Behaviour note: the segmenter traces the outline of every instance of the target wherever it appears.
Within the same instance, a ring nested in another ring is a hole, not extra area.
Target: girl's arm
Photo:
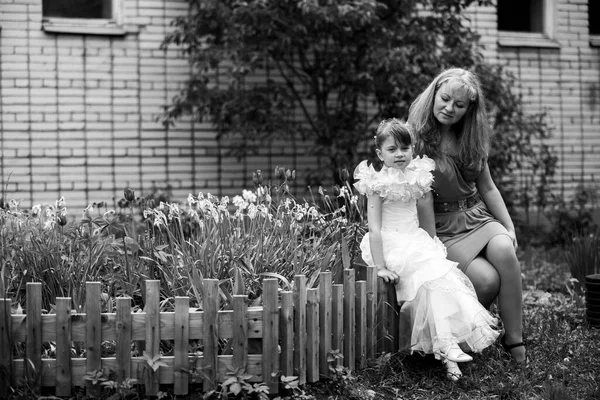
[[[478,190],[489,210],[495,218],[499,220],[502,225],[506,228],[516,249],[517,245],[517,242],[514,225],[503,199],[491,177],[488,164],[485,163],[484,168],[476,181],[476,185]]]
[[[433,238],[436,236],[435,222],[435,218],[433,206],[433,195],[431,191],[429,191],[422,198],[417,201],[417,208],[419,223],[420,227],[424,230]]]
[[[387,269],[384,262],[381,230],[382,212],[382,198],[376,193],[369,196],[367,202],[367,213],[369,233],[369,242],[371,254],[377,270],[378,276],[382,278],[386,282],[391,282],[395,283],[398,279],[398,275],[394,272]]]

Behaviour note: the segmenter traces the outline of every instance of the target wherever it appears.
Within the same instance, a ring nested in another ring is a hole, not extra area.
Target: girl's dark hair
[[[413,135],[406,122],[395,118],[389,118],[381,121],[375,132],[374,140],[376,149],[381,149],[382,144],[388,137],[392,136],[397,143],[407,146],[413,145]]]
[[[412,132],[407,123],[396,118],[390,118],[381,121],[379,125],[375,131],[374,142],[376,149],[381,149],[384,141],[385,142],[391,135],[396,143],[405,146],[411,146],[414,142],[414,137]],[[375,169],[380,170],[384,164],[376,156],[373,163]]]

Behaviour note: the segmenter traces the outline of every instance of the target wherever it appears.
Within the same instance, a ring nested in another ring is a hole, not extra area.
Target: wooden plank
[[[174,351],[174,395],[179,396],[188,395],[189,385],[188,361],[189,333],[189,297],[176,296],[175,299],[175,328]]]
[[[86,335],[85,339],[86,349],[86,370],[88,374],[95,374],[101,370],[101,301],[101,282],[86,282],[86,294],[85,307],[86,315],[85,319],[86,323]],[[88,380],[86,384],[86,392],[89,397],[100,397],[102,389],[99,383],[94,384],[92,380]]]
[[[377,352],[378,356],[382,355],[390,351],[388,343],[386,324],[387,304],[386,305],[387,297],[386,283],[380,278],[377,279],[377,302],[377,320],[376,324],[377,338]]]
[[[294,375],[293,364],[293,358],[294,335],[293,325],[294,321],[294,293],[291,291],[282,291],[281,296],[280,325],[281,341],[281,359],[280,363],[283,376],[290,376]]]
[[[306,376],[307,382],[313,383],[319,381],[319,338],[320,334],[319,319],[319,306],[318,289],[307,289],[307,367]],[[323,356],[327,359],[326,355]]]
[[[122,383],[126,379],[131,377],[131,355],[132,329],[131,308],[132,298],[127,296],[128,297],[118,297],[116,300],[116,322],[115,326],[116,334],[116,357],[117,363],[116,372],[117,382]]]
[[[376,329],[377,307],[377,267],[367,266],[365,268],[365,275],[367,296],[366,303],[366,355],[367,359],[375,359],[377,356],[377,333]]]
[[[204,372],[203,389],[205,393],[216,388],[217,382],[217,375],[218,337],[218,323],[217,323],[219,304],[218,279],[204,279],[204,296],[203,300],[204,320],[204,334],[203,339],[204,353],[203,374]]]
[[[396,295],[395,286],[391,284],[387,284],[386,289],[388,308],[388,312],[387,319],[388,325],[387,330],[390,337],[390,352],[394,353],[398,351],[399,347],[399,307],[397,301]]]
[[[173,367],[174,363],[174,356],[163,356],[158,360],[167,366],[161,366],[158,372],[160,384],[173,385],[174,381]],[[251,382],[263,382],[262,377],[262,354],[250,354],[248,357],[248,363],[246,372],[252,376],[248,381]],[[56,359],[42,359],[42,369],[43,373],[41,383],[45,387],[54,387],[56,383]],[[85,366],[86,360],[83,358],[71,358],[72,381],[74,386],[79,387],[84,387]],[[232,366],[232,355],[223,355],[218,357],[218,366],[217,377],[221,383],[226,377]],[[132,371],[142,371],[147,364],[146,358],[141,357],[132,357],[130,367]],[[116,357],[102,358],[102,368],[108,370],[116,370],[117,364]],[[25,364],[22,358],[13,361],[14,372],[16,376],[23,376],[25,369]],[[192,354],[188,359],[189,365],[196,366],[197,370],[200,370],[203,364],[203,356],[198,357]]]
[[[144,308],[146,316],[146,321],[145,328],[146,333],[145,338],[145,356],[149,363],[154,363],[156,358],[160,355],[160,338],[159,334],[160,318],[159,306],[160,304],[160,280],[146,280],[146,295]],[[145,396],[158,396],[159,387],[158,370],[154,370],[151,365],[147,365],[143,375],[143,380],[145,387]]]
[[[7,298],[2,298],[0,301],[0,398],[7,397],[10,392],[10,387],[13,380],[12,367],[12,329],[11,306],[11,299]]]
[[[366,344],[367,332],[367,320],[366,316],[367,298],[366,281],[356,281],[355,290],[356,297],[355,310],[355,322],[356,330],[355,345],[356,367],[361,369],[366,366],[367,356],[367,348]]]
[[[69,297],[56,297],[56,314],[57,318],[56,329],[56,334],[57,338],[56,345],[56,388],[55,392],[56,396],[71,396],[71,370],[70,366],[71,352],[71,298]]]
[[[344,366],[348,368],[351,371],[355,369],[355,317],[355,303],[356,299],[355,292],[355,270],[351,269],[344,269],[344,298],[343,302],[344,312],[343,326],[344,334],[344,344],[343,348],[344,362]]]
[[[263,312],[262,307],[248,308],[248,339],[254,338],[263,339]],[[218,315],[219,327],[219,336],[224,339],[233,339],[233,310],[221,310]],[[161,312],[160,319],[161,323],[160,330],[160,340],[174,340],[175,336],[174,322],[175,312]],[[115,313],[102,313],[101,328],[103,340],[117,340],[116,329],[117,318]],[[56,314],[44,314],[41,316],[42,322],[42,342],[56,342]],[[13,314],[11,317],[12,323],[13,341],[18,342],[25,342],[27,337],[26,324],[26,316],[21,314]],[[190,331],[190,340],[203,339],[203,321],[204,315],[202,311],[190,311],[189,319]],[[85,341],[86,319],[85,313],[77,313],[71,315],[72,337],[73,341]],[[132,314],[132,341],[145,340],[145,312],[137,312]]]
[[[41,380],[43,372],[41,357],[42,338],[41,331],[41,322],[42,286],[40,282],[28,282],[26,285],[26,324],[27,328],[26,355],[29,361],[26,370],[26,379],[28,379],[28,384],[33,390],[34,394],[39,395],[41,390]]]
[[[294,278],[294,359],[294,375],[298,377],[298,382],[302,385],[306,383],[306,342],[307,338],[306,331],[306,309],[307,301],[306,276],[302,275],[295,275]]]
[[[329,353],[332,349],[332,338],[331,334],[332,330],[332,272],[321,272],[319,278],[319,324],[320,332],[319,343],[320,363],[319,367],[320,375],[325,377],[329,377],[329,368],[328,357]]]
[[[278,348],[279,346],[279,320],[278,297],[278,280],[273,278],[263,279],[263,311],[264,333],[262,346],[263,358],[263,379],[268,384],[271,394],[277,394],[278,390],[279,356]]]
[[[245,295],[233,295],[233,319],[236,329],[234,329],[233,346],[233,369],[246,368],[247,358],[249,348],[248,343],[248,322],[247,311],[248,307],[247,302],[249,298]]]
[[[332,349],[338,353],[343,355],[344,339],[344,331],[343,327],[344,315],[343,299],[344,293],[342,284],[334,284],[332,287]],[[331,366],[343,365],[343,360],[338,360]]]

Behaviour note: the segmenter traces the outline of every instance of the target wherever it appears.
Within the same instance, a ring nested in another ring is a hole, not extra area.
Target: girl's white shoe
[[[462,377],[462,373],[460,369],[459,368],[457,363],[448,359],[445,359],[442,361],[445,366],[446,370],[446,374],[447,378],[454,382],[456,382]]]
[[[456,343],[453,343],[449,345],[440,349],[439,351],[439,355],[442,359],[446,359],[453,362],[468,362],[473,360],[473,358],[462,351]]]

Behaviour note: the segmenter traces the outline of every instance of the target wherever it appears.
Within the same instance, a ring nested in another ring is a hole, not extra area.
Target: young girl
[[[456,362],[470,362],[473,358],[464,353],[458,345],[469,351],[478,352],[492,344],[500,334],[495,328],[497,321],[479,302],[469,279],[456,267],[457,263],[447,260],[445,248],[438,238],[420,228],[417,211],[417,201],[430,194],[435,162],[426,156],[413,158],[413,138],[408,126],[400,120],[390,119],[381,122],[375,134],[376,154],[384,165],[379,172],[365,161],[360,163],[354,173],[355,187],[359,192],[368,196],[368,232],[361,241],[362,257],[367,264],[378,268],[378,276],[389,282],[395,283],[398,302],[402,304],[401,311],[401,331],[406,332],[401,339],[404,348],[423,353],[433,354],[445,364],[448,377],[456,382],[462,374]]]

